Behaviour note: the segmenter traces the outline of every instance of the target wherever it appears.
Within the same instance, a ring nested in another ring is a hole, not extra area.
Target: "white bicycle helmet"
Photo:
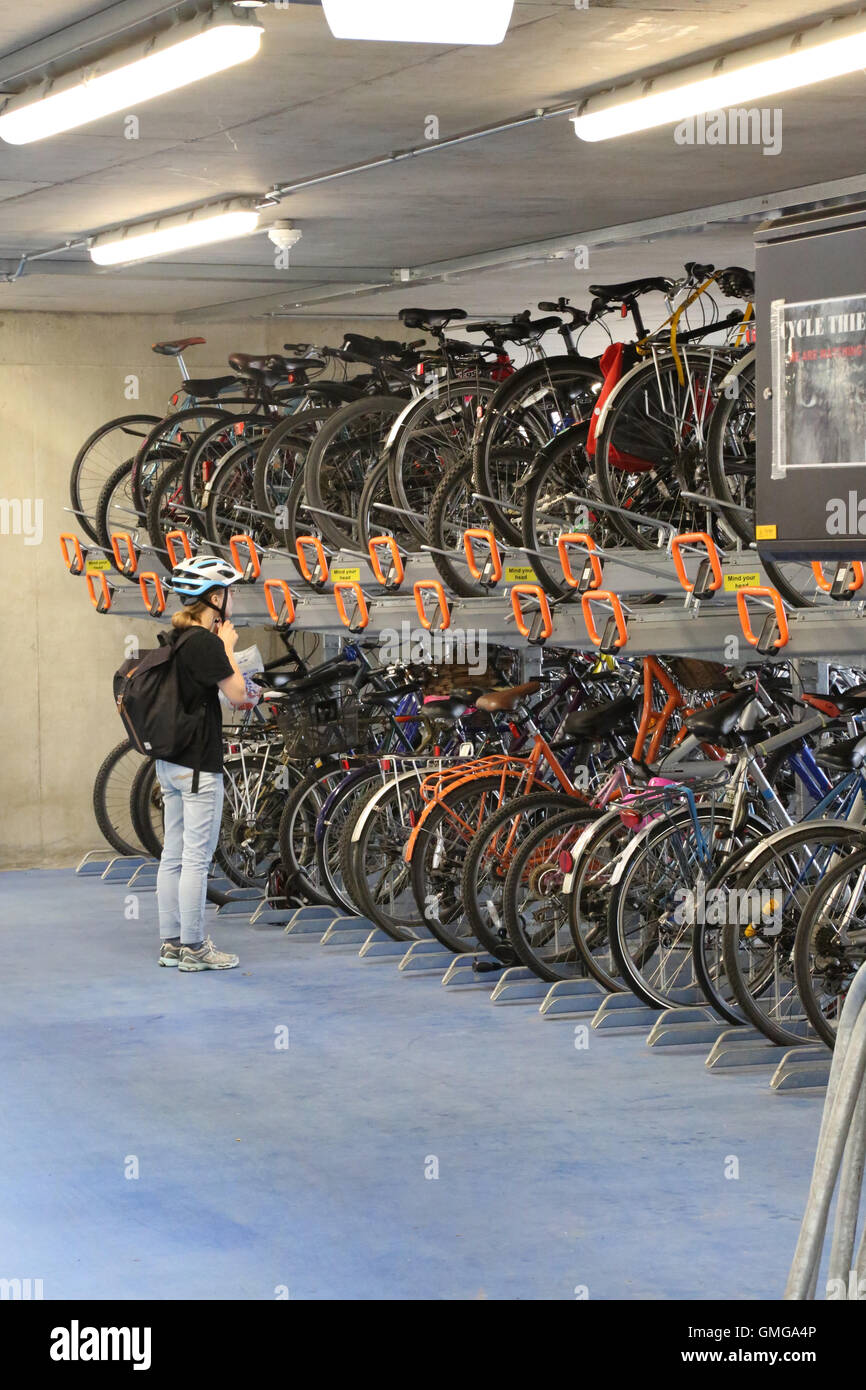
[[[230,585],[243,578],[242,573],[229,563],[211,555],[200,555],[193,558],[185,559],[174,567],[171,577],[171,586],[174,593],[178,595],[182,603],[189,605],[201,599],[214,588],[222,588],[227,590]]]

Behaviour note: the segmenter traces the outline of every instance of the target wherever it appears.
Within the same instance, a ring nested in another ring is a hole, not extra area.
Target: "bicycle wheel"
[[[341,844],[343,835],[361,806],[368,800],[372,792],[381,785],[382,774],[377,763],[367,767],[355,768],[345,774],[343,782],[329,795],[321,809],[315,829],[315,847],[317,871],[322,884],[332,900],[349,913],[358,913],[360,910],[344,876]]]
[[[460,893],[468,925],[479,944],[506,965],[519,964],[519,958],[509,941],[504,918],[503,897],[507,873],[517,848],[534,829],[552,814],[563,809],[567,799],[560,793],[544,791],[517,798],[507,803],[489,817],[473,838],[465,858]]]
[[[133,456],[141,441],[159,421],[159,417],[141,414],[134,414],[116,418],[106,423],[93,432],[81,447],[73,463],[70,478],[70,501],[76,516],[76,520],[90,540],[99,543],[99,535],[93,520],[99,499],[106,482],[120,464]]]
[[[300,770],[279,761],[272,750],[248,751],[241,746],[240,752],[225,757],[223,772],[225,793],[220,831],[214,857],[215,861],[230,880],[240,886],[265,888],[270,872],[280,859],[279,824],[287,786],[291,789],[301,776]]]
[[[253,482],[254,504],[258,511],[271,515],[286,503],[291,485],[296,476],[303,470],[311,444],[322,425],[333,413],[333,409],[316,409],[290,415],[280,422],[261,440],[255,461]]]
[[[726,975],[747,1020],[778,1045],[796,1045],[814,1034],[795,980],[794,951],[798,925],[810,896],[834,867],[864,845],[864,832],[844,821],[808,822],[776,833],[746,859],[734,883],[737,910],[723,928],[723,952]]]
[[[193,406],[168,416],[153,427],[134,456],[131,483],[135,509],[143,515],[146,511],[149,494],[166,468],[177,462],[183,462],[189,449],[198,436],[216,422],[224,422],[233,419],[232,412],[213,406]]]
[[[465,910],[460,888],[463,865],[472,839],[489,817],[518,792],[523,778],[519,771],[465,777],[425,809],[414,843],[410,862],[412,891],[418,911],[432,934],[446,947],[456,953],[474,949],[475,941]]]
[[[277,424],[279,416],[250,413],[217,420],[201,431],[188,447],[183,461],[181,479],[183,499],[188,507],[202,509],[205,501],[208,486],[224,458],[240,443],[256,440],[261,448],[261,441],[267,438]]]
[[[570,853],[594,813],[587,808],[582,813],[572,806],[558,814],[552,815],[527,835],[516,849],[506,878],[503,897],[504,918],[509,940],[522,963],[541,979],[549,982],[590,976],[586,963],[575,944],[569,928],[567,902],[563,893],[563,880],[570,864]]]
[[[411,890],[410,867],[402,857],[412,829],[413,818],[419,817],[423,807],[418,776],[413,772],[399,774],[359,806],[355,815],[344,828],[342,843],[344,854],[342,864],[343,879],[360,913],[395,940],[412,940],[428,934]]]
[[[402,548],[409,551],[417,549],[418,544],[416,531],[410,527],[409,520],[394,507],[388,480],[388,460],[382,457],[370,470],[361,493],[358,505],[358,524],[359,548],[367,552],[371,538],[387,534],[392,535]]]
[[[146,529],[159,564],[170,574],[173,567],[166,541],[167,534],[177,529],[185,530],[190,539],[192,549],[195,553],[203,536],[202,518],[195,509],[190,509],[184,501],[182,483],[184,465],[179,461],[166,470],[150,493],[146,521]]]
[[[471,465],[473,440],[477,424],[496,389],[496,383],[488,379],[456,380],[440,384],[438,393],[420,398],[406,414],[387,452],[389,488],[394,505],[406,511],[405,522],[415,536],[415,549],[426,541],[425,527],[422,518],[428,514],[432,498],[442,477],[453,468],[464,463]]]
[[[701,884],[706,882],[721,856],[727,856],[742,843],[740,836],[756,839],[770,827],[749,816],[735,829],[730,809],[711,803],[664,816],[644,830],[620,860],[612,876],[608,909],[608,935],[618,971],[630,988],[651,1008],[676,1008],[702,1001],[694,968],[692,936],[701,896]]]
[[[865,847],[853,853],[827,873],[810,895],[797,928],[794,950],[794,969],[797,988],[808,1018],[819,1037],[832,1049],[835,1045],[837,1028],[849,989],[854,977],[866,960],[866,851]]]
[[[603,380],[596,360],[567,355],[554,357],[529,364],[499,385],[478,425],[473,445],[473,463],[475,492],[491,500],[486,503],[488,518],[497,535],[512,545],[522,545],[519,488],[524,476],[516,470],[509,476],[493,472],[490,461],[498,450],[513,448],[533,456],[562,430],[591,416]]]
[[[619,510],[611,512],[611,523],[629,545],[651,550],[657,546],[658,529],[651,521],[629,520],[628,511],[664,522],[679,532],[699,529],[719,535],[718,523],[705,507],[681,495],[685,492],[709,495],[706,454],[709,424],[721,381],[730,369],[731,356],[715,349],[682,349],[684,370],[682,383],[672,356],[659,354],[625,380],[613,401],[596,447],[595,466],[601,501]]]
[[[120,855],[140,855],[144,849],[133,827],[130,811],[130,795],[132,782],[142,763],[148,761],[129,739],[114,747],[103,761],[96,775],[93,791],[93,808],[98,827],[109,845]]]
[[[237,445],[224,459],[208,486],[204,525],[208,541],[219,550],[227,552],[232,537],[238,534],[250,535],[260,547],[267,548],[273,544],[274,534],[271,523],[255,514],[253,490],[253,477],[257,448],[254,441]]]
[[[299,891],[312,903],[341,906],[331,895],[319,872],[316,857],[316,828],[319,815],[331,792],[342,784],[347,775],[341,760],[337,758],[327,758],[317,767],[312,768],[297,784],[284,803],[280,819],[278,832],[280,857],[288,884],[288,892]]]
[[[107,552],[106,557],[117,572],[121,572],[111,552],[111,534],[121,531],[129,532],[136,541],[138,529],[143,526],[144,516],[136,510],[131,485],[132,460],[126,460],[106,480],[98,501],[95,516],[95,526],[99,543]]]
[[[406,403],[402,398],[387,396],[362,398],[334,412],[317,434],[306,457],[304,473],[308,507],[322,533],[336,549],[357,543],[357,513],[360,496],[368,472],[378,461],[391,424]]]
[[[146,758],[131,781],[129,807],[130,817],[136,836],[147,852],[157,859],[161,858],[163,845],[163,803],[162,790],[156,775],[155,762]]]
[[[608,930],[608,901],[611,877],[620,858],[633,840],[633,831],[625,825],[618,810],[612,810],[583,828],[582,834],[570,851],[572,863],[563,885],[567,904],[569,929],[575,945],[586,965],[588,973],[608,992],[622,992],[627,988],[621,977],[611,948]]]
[[[475,498],[471,461],[459,462],[443,477],[430,502],[427,539],[432,549],[432,559],[442,579],[456,594],[469,597],[477,596],[483,591],[470,574],[463,546],[464,532],[471,527],[489,529],[489,519],[485,505]],[[503,475],[512,471],[518,450],[500,450],[490,469],[500,468]],[[528,460],[524,453],[523,464],[528,467]]]
[[[552,597],[561,598],[572,592],[565,581],[556,549],[559,536],[571,532],[589,534],[601,548],[611,543],[615,533],[604,511],[594,509],[576,498],[595,496],[596,484],[593,465],[586,453],[588,423],[584,422],[561,431],[537,456],[522,486],[522,543],[532,553],[528,558],[539,581]]]

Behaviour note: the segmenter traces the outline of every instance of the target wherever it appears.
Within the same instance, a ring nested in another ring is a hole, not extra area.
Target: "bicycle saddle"
[[[269,384],[275,384],[283,380],[288,373],[285,357],[274,354],[263,356],[253,356],[242,353],[229,354],[228,362],[235,372],[246,378],[259,380]]]
[[[866,760],[866,735],[856,735],[851,738],[844,740],[829,747],[814,749],[814,755],[819,763],[834,770],[845,772],[856,770],[862,766]]]
[[[380,338],[372,338],[354,333],[345,333],[344,344],[341,354],[350,360],[354,359],[366,362],[378,363],[386,359],[393,359],[399,362],[409,359],[416,360],[415,355],[408,345],[394,340],[384,340]]]
[[[540,682],[532,681],[524,684],[499,690],[490,691],[478,698],[477,708],[488,712],[505,711],[513,710],[524,698],[537,693],[540,689]]]
[[[304,694],[332,685],[356,675],[359,667],[354,663],[348,662],[328,663],[304,677],[295,677],[285,674],[271,674],[263,676],[262,681],[271,691],[275,691],[282,698]]]
[[[178,340],[159,342],[152,345],[152,351],[160,355],[177,356],[187,348],[194,345],[204,345],[207,341],[199,336],[182,340]]]
[[[828,697],[841,710],[854,713],[863,711],[866,706],[866,684],[862,684],[853,687],[843,693]]]
[[[707,709],[700,710],[684,719],[684,727],[703,742],[718,742],[733,734],[746,707],[758,697],[752,687],[744,687],[739,691]]]
[[[364,705],[386,708],[411,694],[416,693],[422,688],[420,680],[405,685],[398,689],[386,691],[372,691],[362,695],[361,700]]]
[[[425,703],[421,712],[426,717],[433,720],[440,719],[455,720],[465,715],[472,706],[468,700],[453,695],[442,698],[438,697]]]
[[[637,701],[637,693],[617,697],[608,704],[576,711],[568,715],[562,726],[562,735],[571,739],[597,736],[615,731],[634,712]]]
[[[674,287],[673,282],[665,277],[644,277],[634,280],[612,284],[589,286],[589,293],[597,298],[602,298],[608,301],[619,301],[634,296],[655,291],[669,293]]]
[[[464,320],[468,317],[466,311],[458,308],[442,309],[405,308],[399,311],[398,317],[405,326],[430,332],[434,332],[454,320]]]
[[[211,397],[218,395],[223,391],[232,387],[238,387],[240,384],[236,376],[222,376],[217,378],[199,379],[188,379],[183,382],[183,388],[188,395],[200,398]]]

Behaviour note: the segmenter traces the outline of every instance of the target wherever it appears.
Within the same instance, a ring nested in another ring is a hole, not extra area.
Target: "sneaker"
[[[193,950],[187,946],[181,946],[178,970],[183,971],[220,970],[235,968],[240,963],[237,955],[221,952],[216,949],[210,937],[207,937],[198,951]]]
[[[177,967],[179,963],[181,951],[180,945],[176,945],[168,941],[162,941],[158,959],[158,965],[165,967]]]

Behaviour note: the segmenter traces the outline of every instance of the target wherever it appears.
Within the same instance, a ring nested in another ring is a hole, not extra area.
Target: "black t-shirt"
[[[218,687],[218,683],[233,674],[233,668],[221,640],[206,628],[199,628],[185,640],[176,655],[178,681],[184,708],[190,714],[203,705],[204,733],[201,749],[200,770],[219,774],[223,770],[222,718]],[[196,758],[196,739],[166,760],[188,767],[194,767]]]

